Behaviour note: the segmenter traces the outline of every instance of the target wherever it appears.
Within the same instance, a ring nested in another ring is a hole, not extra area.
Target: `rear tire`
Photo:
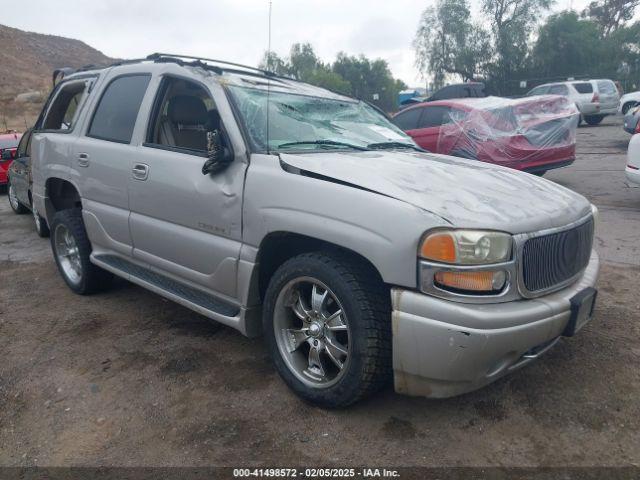
[[[21,203],[19,201],[16,195],[15,190],[9,179],[6,187],[9,203],[13,211],[17,214],[24,214],[30,211],[29,209]]]
[[[51,226],[51,245],[55,261],[63,278],[71,290],[80,295],[86,295],[104,290],[109,287],[113,278],[112,274],[92,264],[89,259],[92,248],[85,229],[80,208],[61,210],[55,214]]]
[[[316,252],[298,255],[280,266],[270,280],[265,297],[263,313],[263,330],[267,347],[279,374],[291,389],[303,399],[316,405],[329,408],[344,407],[362,399],[390,383],[392,377],[391,354],[391,317],[390,294],[371,267],[349,255],[339,252],[332,253]]]
[[[588,116],[585,116],[585,120],[588,125],[594,126],[600,124],[604,118],[604,115],[592,115]]]

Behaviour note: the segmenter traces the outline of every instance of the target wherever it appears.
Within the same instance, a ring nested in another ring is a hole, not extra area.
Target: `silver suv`
[[[551,83],[538,86],[533,89],[526,94],[528,96],[550,94],[560,95],[566,97],[575,104],[581,114],[581,121],[583,120],[590,125],[596,125],[602,122],[606,115],[616,115],[620,99],[617,88],[612,80],[605,79],[600,79],[596,80],[570,81],[555,83]]]
[[[572,336],[592,317],[599,260],[592,248],[595,210],[584,197],[544,179],[497,166],[424,152],[380,112],[364,102],[255,69],[217,61],[154,54],[149,59],[68,75],[56,86],[44,108],[33,135],[34,203],[51,227],[51,247],[61,275],[74,293],[89,294],[105,288],[115,274],[252,337],[262,334],[279,374],[300,397],[326,407],[347,406],[394,380],[397,392],[432,397],[447,397],[476,389],[534,360],[565,336]]]

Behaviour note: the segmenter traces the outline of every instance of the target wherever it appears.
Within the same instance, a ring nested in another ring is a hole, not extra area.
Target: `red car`
[[[575,160],[576,129],[579,121],[579,113],[576,107],[565,98],[553,95],[514,99],[492,97],[455,99],[423,103],[403,110],[393,117],[394,123],[412,137],[418,145],[432,152],[479,160],[541,175],[548,170],[569,165]]]
[[[13,133],[0,134],[0,186],[3,186],[7,184],[7,172],[16,154],[17,148],[22,134],[11,132]]]

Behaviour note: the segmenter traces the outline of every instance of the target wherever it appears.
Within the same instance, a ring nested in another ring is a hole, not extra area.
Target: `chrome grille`
[[[593,240],[594,226],[593,217],[587,221],[569,230],[543,235],[528,239],[524,244],[522,252],[522,270],[524,287],[530,292],[537,292],[550,289],[568,281],[582,271],[587,265],[590,258]]]

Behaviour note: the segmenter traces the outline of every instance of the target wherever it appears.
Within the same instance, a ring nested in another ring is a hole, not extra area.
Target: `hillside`
[[[51,76],[54,69],[65,66],[78,67],[89,65],[104,65],[115,61],[97,50],[78,40],[58,36],[35,33],[0,25],[0,130],[7,128],[22,130],[33,123],[51,87]],[[40,92],[40,95],[22,95],[30,92]]]

